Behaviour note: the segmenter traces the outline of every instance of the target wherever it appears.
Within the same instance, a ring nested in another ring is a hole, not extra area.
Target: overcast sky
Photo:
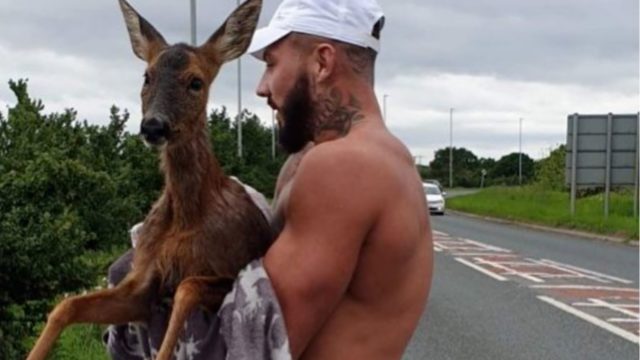
[[[382,48],[377,65],[376,88],[382,108],[383,94],[387,94],[387,122],[389,127],[425,164],[433,158],[434,151],[449,145],[449,109],[453,107],[453,146],[468,148],[479,156],[496,158],[518,150],[518,119],[523,118],[523,151],[535,158],[542,158],[552,148],[565,141],[567,115],[573,113],[635,113],[639,111],[639,17],[638,0],[379,0],[387,19],[382,35]],[[28,78],[31,97],[42,99],[47,113],[73,107],[82,119],[101,124],[107,123],[111,104],[129,109],[132,114],[129,131],[138,132],[140,118],[139,91],[145,64],[134,56],[117,1],[45,0],[0,0],[0,113],[16,102],[7,85],[9,79]],[[131,4],[171,42],[189,41],[189,0],[130,0]],[[242,105],[269,122],[271,113],[264,100],[256,97],[254,90],[263,67],[262,63],[246,55],[243,59]],[[198,40],[203,40],[212,34],[236,5],[236,0],[198,0]],[[237,110],[237,69],[234,63],[224,66],[214,85],[209,108],[225,105],[234,115]],[[266,0],[259,23],[266,25],[279,1]]]

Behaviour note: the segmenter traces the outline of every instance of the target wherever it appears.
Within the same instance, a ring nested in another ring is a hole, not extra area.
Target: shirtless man
[[[281,145],[288,153],[299,153],[290,158],[283,169],[277,186],[276,221],[282,231],[263,260],[283,311],[292,354],[295,359],[400,359],[424,309],[431,284],[433,260],[431,230],[421,182],[408,149],[389,132],[383,121],[373,88],[374,63],[384,19],[375,0],[284,0],[269,25],[256,33],[249,51],[266,63],[266,69],[256,91],[278,112]]]

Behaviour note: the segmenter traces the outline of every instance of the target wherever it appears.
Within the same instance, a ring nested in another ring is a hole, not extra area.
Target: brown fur
[[[168,121],[170,134],[160,151],[161,166],[165,177],[165,188],[145,220],[134,256],[133,269],[115,288],[66,299],[53,309],[45,328],[29,356],[29,360],[44,359],[62,330],[70,324],[82,322],[116,324],[148,320],[151,303],[173,295],[173,308],[167,331],[157,359],[169,360],[187,315],[199,305],[213,311],[218,308],[238,272],[252,260],[263,256],[274,238],[270,225],[240,184],[224,175],[211,149],[206,122],[206,108],[209,88],[222,63],[244,52],[254,30],[261,4],[261,0],[247,0],[205,44],[197,48],[182,44],[167,46],[159,33],[124,1],[120,0],[135,54],[148,62],[149,85],[144,85],[142,95],[144,118],[160,116]],[[200,92],[189,90],[189,84],[195,76],[205,84]]]

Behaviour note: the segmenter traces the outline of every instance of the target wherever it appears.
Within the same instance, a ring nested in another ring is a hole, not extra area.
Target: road
[[[596,241],[478,220],[456,215],[432,216],[436,250],[434,279],[428,305],[403,359],[410,360],[426,359],[445,360],[519,359],[634,360],[639,358],[638,335],[638,248],[626,245]]]

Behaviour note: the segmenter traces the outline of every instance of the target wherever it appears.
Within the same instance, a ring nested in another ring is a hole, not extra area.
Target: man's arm
[[[285,228],[265,257],[264,263],[283,311],[293,357],[297,358],[301,355],[311,339],[322,326],[344,295],[357,265],[360,251],[366,236],[373,224],[380,208],[372,176],[374,165],[363,152],[340,149],[340,145],[317,146],[306,154],[302,161],[292,184],[290,197],[285,209]]]

